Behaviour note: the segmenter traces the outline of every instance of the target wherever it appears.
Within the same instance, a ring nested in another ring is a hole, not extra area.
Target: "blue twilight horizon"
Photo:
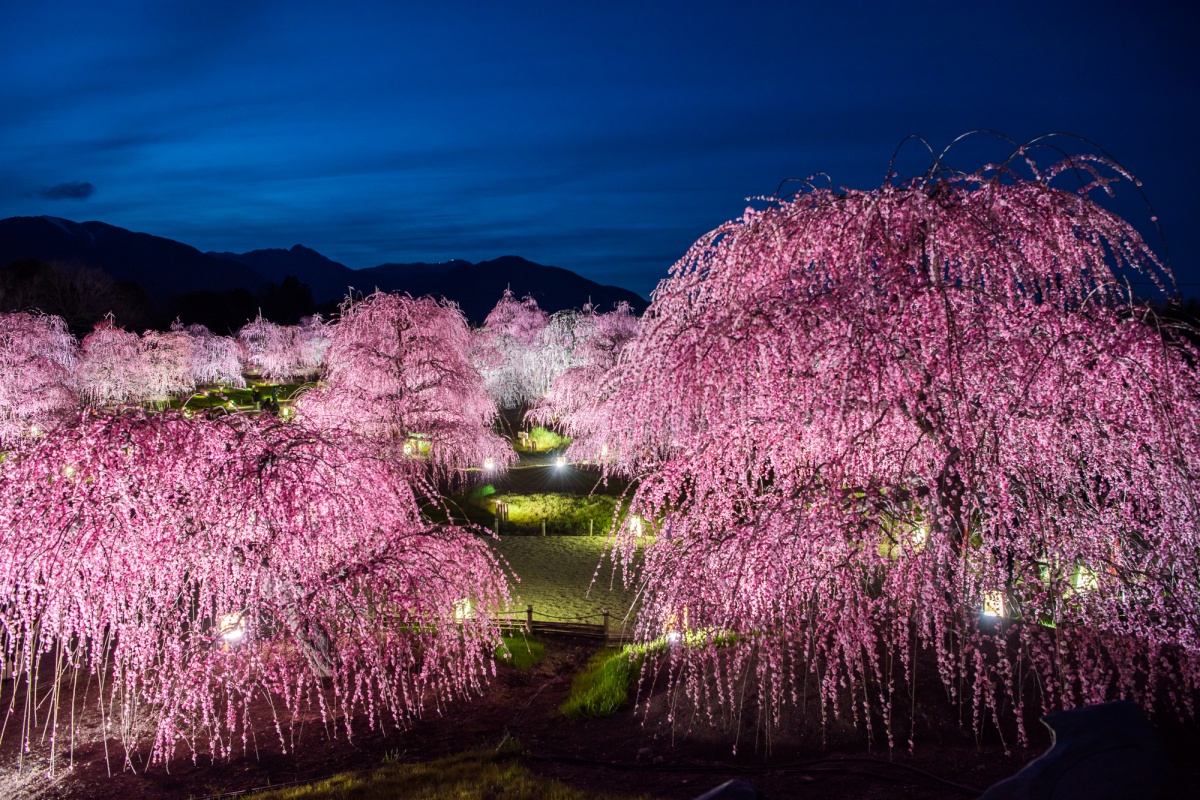
[[[915,132],[940,149],[965,130],[993,129],[1022,141],[1050,131],[1067,131],[1095,141],[1140,178],[1161,222],[1182,293],[1200,297],[1200,204],[1193,139],[1200,108],[1194,90],[1200,51],[1190,40],[1198,12],[1181,4],[1139,7],[1109,2],[1007,5],[846,3],[610,2],[592,8],[550,2],[417,4],[389,2],[122,2],[10,4],[0,12],[0,217],[42,214],[105,222],[210,249],[238,251],[303,244],[351,267],[517,254],[647,295],[697,237],[743,211],[747,197],[772,194],[783,178],[828,172],[835,186],[878,187],[897,143]],[[970,169],[1005,156],[1009,148],[992,139],[956,148],[951,164]],[[1149,235],[1150,213],[1127,184],[1113,205]],[[928,153],[911,144],[903,149],[898,167],[910,175],[928,167]]]

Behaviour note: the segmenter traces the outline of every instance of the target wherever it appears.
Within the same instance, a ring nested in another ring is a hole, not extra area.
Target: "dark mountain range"
[[[81,223],[47,216],[41,217],[16,217],[0,220],[0,267],[19,260],[34,260],[87,266],[102,271],[118,281],[137,284],[154,302],[162,302],[175,295],[191,291],[227,291],[237,289],[256,290],[266,282],[262,276],[242,264],[209,256],[190,246],[168,239],[131,231],[95,221]]]
[[[385,264],[356,271],[300,244],[288,249],[263,249],[245,253],[203,252],[182,243],[97,222],[79,223],[52,217],[16,217],[0,220],[0,271],[5,273],[0,290],[49,265],[68,270],[94,270],[147,299],[146,318],[160,321],[180,314],[186,322],[204,321],[206,306],[222,308],[216,327],[223,328],[279,299],[280,292],[292,297],[305,286],[315,307],[333,308],[352,286],[356,293],[369,293],[375,289],[441,296],[458,302],[471,322],[481,322],[506,287],[519,296],[530,294],[549,312],[580,306],[590,300],[603,310],[625,300],[641,313],[648,303],[628,290],[596,283],[565,269],[541,265],[512,255],[475,264],[461,259],[439,263]],[[24,296],[18,291],[10,291],[11,297]]]
[[[309,287],[316,302],[323,303],[345,296],[348,287],[357,284],[357,272],[309,248],[298,244],[289,249],[262,249],[240,254],[225,252],[208,252],[208,256],[238,263],[245,266],[272,283],[281,284],[287,276],[292,276]]]
[[[625,289],[600,285],[566,269],[538,264],[519,257],[510,255],[480,263],[454,262],[458,265],[444,271],[406,276],[390,283],[381,277],[378,283],[380,289],[406,291],[414,295],[431,294],[449,297],[459,303],[468,319],[477,323],[483,320],[507,287],[518,297],[531,295],[541,308],[551,312],[568,308],[577,308],[589,301],[606,311],[621,300],[627,302],[640,314],[648,304],[643,298]],[[371,273],[380,268],[360,272]]]

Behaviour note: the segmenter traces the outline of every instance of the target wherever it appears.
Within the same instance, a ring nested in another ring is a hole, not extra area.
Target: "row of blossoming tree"
[[[475,335],[472,347],[472,361],[484,379],[489,394],[499,409],[534,409],[536,418],[548,421],[561,415],[577,394],[588,394],[616,362],[616,356],[637,331],[638,321],[628,303],[619,303],[612,311],[601,313],[589,303],[581,310],[564,310],[551,315],[540,309],[532,296],[518,301],[507,289]]]
[[[1125,697],[1190,716],[1200,674],[1200,352],[1133,300],[1120,275],[1134,271],[1169,286],[1170,275],[1134,228],[1093,201],[1091,194],[1129,176],[1105,159],[1075,157],[1041,171],[1024,148],[1014,158],[1030,170],[1018,177],[1008,164],[967,175],[936,170],[916,180],[893,178],[873,191],[807,190],[721,226],[697,242],[659,287],[638,335],[588,396],[542,407],[576,437],[573,452],[639,478],[632,506],[659,534],[646,553],[640,633],[648,641],[676,632],[676,685],[704,707],[737,711],[745,675],[757,680],[762,705],[774,718],[808,686],[818,689],[823,716],[842,713],[894,736],[893,714],[916,684],[920,653],[932,653],[945,689],[973,711],[975,726],[1014,719],[1023,739],[1026,702],[1042,710]],[[617,548],[631,560],[639,531],[631,521],[618,534]]]
[[[243,327],[236,338],[216,335],[203,326],[175,324],[168,332],[148,331],[140,336],[104,320],[77,345],[60,318],[32,313],[0,313],[0,445],[22,435],[43,431],[83,403],[95,406],[120,406],[160,402],[195,391],[200,386],[245,387],[244,373],[273,381],[311,378],[320,370],[329,341],[329,327],[318,317],[305,318],[298,326],[279,326],[260,317]]]
[[[458,308],[432,300],[377,294],[345,304],[325,354],[325,382],[299,399],[294,420],[248,414],[213,416],[115,406],[74,413],[48,432],[9,438],[0,468],[0,650],[5,673],[14,677],[10,734],[22,736],[22,752],[48,729],[50,748],[73,752],[78,705],[97,709],[105,737],[123,742],[126,760],[138,752],[160,762],[183,752],[227,757],[263,734],[275,734],[285,751],[293,740],[287,731],[313,713],[350,735],[352,724],[401,725],[428,705],[478,691],[494,664],[495,612],[509,604],[504,575],[484,542],[462,528],[432,523],[422,509],[439,502],[434,481],[450,469],[487,458],[503,464],[512,452],[490,429],[496,411],[469,359],[471,334]],[[56,403],[72,364],[71,340],[55,321],[26,315],[6,319],[6,336],[28,335],[24,363],[40,362],[25,383],[0,380],[1,391],[21,393],[31,416]],[[414,432],[432,443],[430,459],[411,459],[403,446]],[[271,720],[266,731],[254,727],[265,712]],[[246,338],[267,337],[262,322]],[[118,340],[111,328],[91,334]]]

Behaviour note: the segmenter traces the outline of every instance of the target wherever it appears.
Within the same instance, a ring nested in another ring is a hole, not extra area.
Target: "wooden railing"
[[[632,635],[624,630],[613,626],[609,609],[594,614],[571,617],[564,617],[536,612],[533,605],[529,603],[524,610],[518,609],[501,612],[499,620],[502,626],[511,629],[520,629],[532,635],[562,635],[589,638],[602,639],[608,644],[623,644],[632,641]]]

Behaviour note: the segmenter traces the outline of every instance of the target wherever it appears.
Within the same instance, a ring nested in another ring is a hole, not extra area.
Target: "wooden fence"
[[[524,610],[516,609],[502,612],[499,621],[502,626],[512,631],[521,630],[532,635],[563,635],[604,640],[607,645],[625,644],[633,641],[633,636],[622,627],[613,627],[610,613],[607,609],[595,614],[571,617],[562,617],[535,611],[534,606],[530,603]]]

